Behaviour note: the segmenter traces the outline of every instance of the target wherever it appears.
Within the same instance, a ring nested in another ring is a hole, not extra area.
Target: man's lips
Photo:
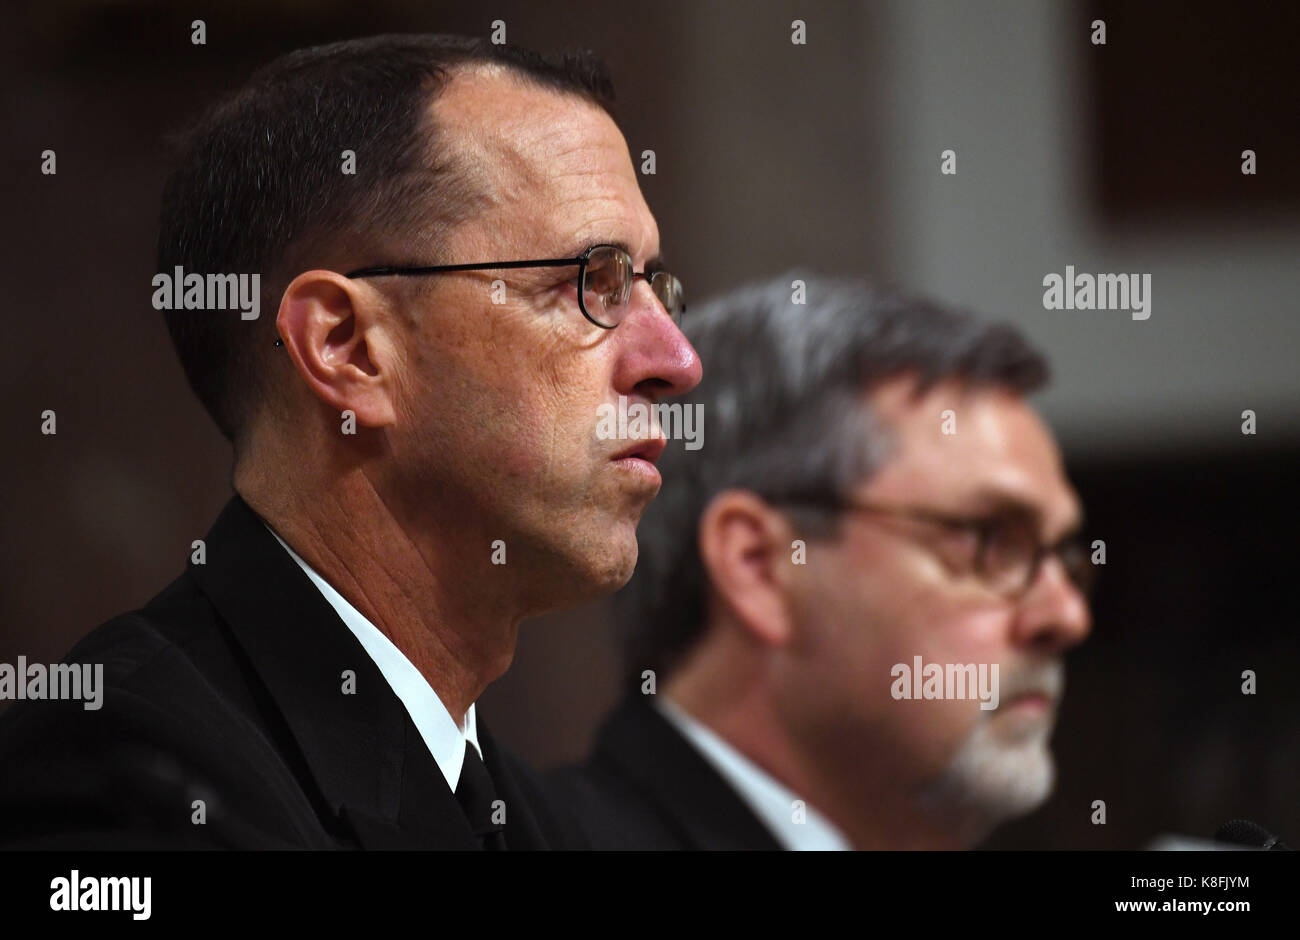
[[[637,459],[645,461],[653,465],[661,455],[667,446],[667,440],[662,437],[658,437],[636,442],[627,448],[614,455],[611,459],[617,461],[628,459]]]
[[[999,711],[1021,707],[1045,710],[1053,708],[1056,703],[1054,698],[1046,691],[1037,690],[1035,691],[1027,691],[1016,694],[1001,704]]]
[[[662,484],[662,476],[654,464],[666,447],[666,439],[659,437],[636,442],[613,456],[610,461],[622,471],[639,480],[638,489],[645,488],[652,496]]]

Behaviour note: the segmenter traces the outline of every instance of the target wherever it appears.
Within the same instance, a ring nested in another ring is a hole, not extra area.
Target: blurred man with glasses
[[[663,458],[665,489],[641,522],[638,570],[617,601],[624,634],[625,700],[602,729],[588,763],[553,775],[553,792],[570,807],[597,848],[721,849],[958,848],[973,846],[1002,821],[1027,813],[1047,799],[1055,779],[1049,739],[1063,692],[1063,655],[1089,633],[1090,559],[1080,538],[1082,511],[1051,433],[1025,399],[1047,380],[1047,363],[1013,327],[985,325],[934,303],[837,279],[795,274],[738,291],[693,311],[685,331],[709,366],[705,380],[685,401],[702,404],[710,434],[697,452],[670,446]],[[942,667],[999,667],[996,709],[975,697],[898,697],[895,667],[918,659]],[[806,282],[806,303],[796,303],[797,280]]]
[[[510,666],[521,620],[607,594],[627,582],[637,557],[637,520],[660,486],[661,439],[603,440],[596,433],[600,407],[624,398],[648,406],[697,384],[701,363],[679,329],[682,287],[661,265],[658,228],[641,194],[626,143],[610,114],[611,89],[603,65],[586,55],[555,60],[481,40],[433,36],[381,36],[293,52],[272,63],[188,130],[164,192],[158,268],[209,275],[259,273],[267,317],[245,322],[236,310],[169,310],[166,321],[191,387],[234,449],[233,497],[211,531],[194,543],[187,572],[142,610],[116,618],[81,642],[71,659],[106,664],[103,708],[84,712],[79,703],[23,702],[0,721],[0,843],[67,847],[404,848],[544,848],[575,844],[540,794],[540,783],[475,720],[474,700]]]

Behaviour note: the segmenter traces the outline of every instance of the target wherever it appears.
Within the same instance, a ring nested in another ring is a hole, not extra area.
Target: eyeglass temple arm
[[[411,276],[435,273],[444,273],[479,270],[514,269],[533,267],[557,267],[579,265],[585,260],[581,257],[572,258],[523,261],[479,263],[448,265],[407,267],[403,266],[381,266],[361,268],[345,274],[346,278],[353,279],[374,276]]]

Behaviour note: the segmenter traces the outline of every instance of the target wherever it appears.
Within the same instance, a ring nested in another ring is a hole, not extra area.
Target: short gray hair
[[[639,525],[640,556],[631,582],[616,598],[626,671],[638,683],[642,669],[654,669],[661,680],[702,635],[706,619],[707,578],[697,547],[698,520],[715,495],[730,489],[746,489],[773,503],[832,505],[881,466],[890,452],[889,431],[862,414],[862,394],[881,380],[909,373],[916,375],[918,394],[947,379],[1004,387],[1023,395],[1045,385],[1050,375],[1046,358],[1012,325],[982,323],[966,312],[856,281],[793,271],[778,278],[739,289],[689,312],[682,328],[698,352],[705,371],[701,385],[679,401],[685,406],[701,405],[707,431],[701,448],[687,451],[680,441],[672,441],[659,462],[665,483]],[[793,513],[802,526],[815,530],[815,515]],[[805,286],[804,303],[795,303],[796,281]]]

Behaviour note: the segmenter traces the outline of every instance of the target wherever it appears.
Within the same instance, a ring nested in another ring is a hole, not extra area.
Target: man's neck
[[[860,742],[815,740],[783,717],[758,663],[740,667],[747,659],[741,652],[705,642],[670,679],[663,691],[673,703],[710,729],[794,793],[811,804],[844,833],[855,849],[967,849],[978,837],[957,822],[944,822],[920,805],[919,795],[900,788],[899,773],[878,755],[866,754]]]
[[[480,579],[505,577],[500,565],[493,570],[485,553],[482,566],[475,565],[449,529],[447,540],[425,545],[409,534],[359,468],[317,487],[264,487],[236,476],[236,491],[294,551],[392,642],[424,676],[458,724],[489,683],[506,671],[513,657],[520,617],[508,609],[509,592],[499,583],[483,590]]]

